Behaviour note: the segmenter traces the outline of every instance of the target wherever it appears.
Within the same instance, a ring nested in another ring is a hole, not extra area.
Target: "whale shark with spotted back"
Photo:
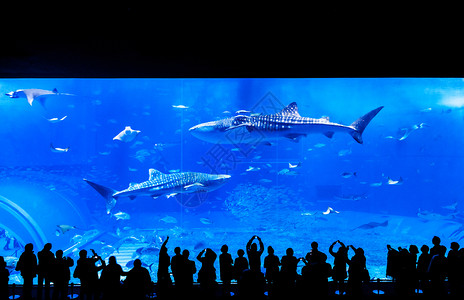
[[[149,196],[155,199],[165,194],[168,198],[177,194],[184,193],[188,194],[191,193],[208,192],[217,189],[227,182],[231,176],[226,174],[210,174],[194,172],[182,172],[166,174],[154,169],[149,169],[149,180],[139,183],[131,183],[128,188],[118,191],[95,183],[86,179],[83,179],[98,192],[102,196],[106,199],[106,207],[108,215],[115,205],[118,198],[123,197],[128,197],[132,200],[139,196]]]
[[[240,114],[236,116],[199,124],[190,128],[189,131],[196,137],[202,140],[213,143],[232,144],[251,143],[258,142],[270,145],[272,141],[280,139],[287,139],[296,142],[301,138],[313,133],[321,133],[330,138],[337,132],[344,132],[350,134],[358,143],[363,144],[362,134],[369,123],[378,113],[383,107],[383,105],[369,112],[358,119],[350,125],[346,125],[330,122],[329,117],[317,118],[302,117],[298,112],[298,108],[297,103],[293,102],[276,114],[264,115],[246,115]]]

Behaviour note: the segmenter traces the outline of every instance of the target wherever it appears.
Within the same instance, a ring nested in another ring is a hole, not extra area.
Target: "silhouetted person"
[[[401,262],[400,263],[400,258],[399,251],[391,247],[391,245],[387,245],[388,252],[387,253],[387,261],[386,274],[387,276],[391,276],[394,282],[396,282],[398,278],[400,266]],[[428,264],[427,267],[428,269]]]
[[[338,291],[339,291],[339,295],[343,295],[345,292],[345,288],[344,281],[347,277],[348,248],[340,241],[338,240],[333,242],[329,248],[329,252],[334,258],[334,266],[332,272],[332,277]],[[333,247],[339,242],[340,246],[336,252],[333,251]]]
[[[331,268],[330,264],[326,263],[326,255],[311,255],[309,267],[309,279],[308,286],[311,296],[315,296],[316,299],[324,298],[328,296],[328,279],[331,275]]]
[[[361,248],[356,248],[350,244],[349,248],[353,249],[355,253],[353,257],[347,261],[349,266],[348,275],[349,273],[348,282],[348,290],[351,295],[357,297],[362,295],[362,282],[368,280],[367,275],[366,263],[366,259],[364,255],[364,250]]]
[[[397,276],[396,292],[400,295],[407,296],[413,295],[416,284],[416,265],[418,250],[416,245],[410,245],[409,250],[399,247],[397,261],[398,265]]]
[[[24,283],[23,288],[23,295],[24,299],[30,299],[32,296],[32,291],[33,279],[37,274],[37,258],[33,251],[33,244],[30,243],[25,245],[25,250],[21,255],[16,265],[16,271],[20,271],[23,278]]]
[[[446,295],[445,281],[447,274],[448,268],[447,259],[445,256],[447,250],[445,246],[441,245],[437,245],[436,254],[432,256],[428,270],[429,275],[430,279],[430,292],[435,296],[441,296]]]
[[[98,272],[106,266],[106,263],[99,256],[95,255],[87,259],[87,251],[83,249],[79,253],[79,258],[77,261],[76,269],[74,271],[73,278],[79,278],[81,283],[80,295],[80,299],[87,299],[98,298]],[[96,264],[99,261],[103,264],[97,267]]]
[[[233,261],[232,257],[230,253],[228,253],[228,246],[224,244],[221,248],[221,253],[219,256],[220,278],[223,283],[223,294],[229,296],[230,294],[230,285],[231,281],[233,278]]]
[[[178,290],[180,290],[180,296],[185,296],[190,297],[192,296],[191,292],[192,290],[194,279],[193,281],[193,276],[196,272],[196,266],[194,261],[190,260],[189,259],[189,251],[185,248],[182,253],[183,263],[182,262],[183,267],[179,270],[180,272],[179,277],[180,275],[180,285]],[[176,282],[176,286],[177,288],[177,284]],[[184,298],[186,297],[181,297]]]
[[[159,256],[159,262],[157,276],[158,279],[157,284],[157,294],[161,297],[165,297],[168,290],[172,284],[172,281],[169,272],[170,261],[170,257],[167,252],[168,250],[166,245],[169,240],[169,236],[167,236],[160,249]]]
[[[265,278],[267,281],[269,285],[273,285],[277,279],[279,274],[279,268],[280,264],[281,264],[278,256],[274,254],[274,250],[272,246],[268,246],[267,250],[269,254],[265,257],[264,262],[264,267],[266,270],[265,274]]]
[[[260,258],[262,254],[264,251],[264,246],[262,241],[261,238],[255,235],[248,242],[246,246],[246,250],[249,262],[250,270],[254,272],[261,272],[261,262]],[[259,243],[259,250],[255,243],[253,243],[254,239],[257,239]]]
[[[294,251],[291,247],[286,250],[286,255],[282,256],[281,261],[280,277],[281,284],[284,289],[290,289],[294,287],[295,282],[297,274],[297,265],[299,261],[294,255]]]
[[[108,263],[102,270],[100,279],[102,284],[103,292],[103,299],[116,299],[120,296],[122,292],[121,285],[121,276],[127,275],[127,272],[124,272],[121,266],[117,262],[115,256],[110,256]]]
[[[53,293],[53,300],[63,299],[67,299],[68,289],[68,285],[70,278],[70,269],[74,264],[73,258],[67,257],[63,257],[63,251],[58,249],[55,253],[56,257],[54,261],[52,275],[52,280],[54,284]]]
[[[198,281],[202,290],[207,297],[214,295],[214,289],[216,285],[216,270],[214,266],[214,263],[217,257],[217,255],[214,251],[209,248],[203,250],[198,254],[197,259],[202,265],[198,273]]]
[[[8,287],[9,275],[10,275],[8,270],[6,267],[6,263],[3,256],[0,256],[0,299],[3,300],[7,300],[8,298]]]
[[[431,256],[429,252],[429,248],[427,245],[423,245],[420,249],[421,253],[418,259],[417,266],[417,277],[419,281],[419,288],[425,293],[428,288],[429,279],[428,272],[428,268],[430,264]]]
[[[264,276],[262,272],[251,271],[250,269],[245,269],[242,273],[240,283],[238,287],[239,291],[239,295],[241,299],[265,299],[264,293],[265,281]]]
[[[183,258],[181,252],[181,248],[179,247],[175,247],[174,250],[175,255],[171,258],[171,269],[175,284],[176,288],[182,285],[182,276],[178,276],[178,273],[182,273],[183,263]]]
[[[126,279],[124,283],[127,287],[128,296],[127,299],[144,299],[149,291],[151,286],[151,278],[149,272],[146,268],[142,267],[142,263],[140,259],[134,259],[134,265],[132,269],[126,273]]]
[[[455,296],[458,294],[461,283],[462,277],[462,264],[461,262],[462,258],[459,252],[460,245],[456,242],[451,242],[450,249],[447,256],[448,270],[448,276],[449,290],[451,295]]]
[[[327,255],[324,253],[318,250],[318,243],[315,241],[314,240],[311,244],[311,251],[309,252],[311,257],[311,260],[320,261],[324,261],[327,259]],[[319,256],[321,257],[316,257]]]
[[[244,257],[245,253],[246,252],[242,249],[238,249],[237,252],[238,257],[235,259],[234,264],[234,276],[237,281],[240,281],[240,279],[244,270],[249,269],[249,266],[248,261],[246,257]]]
[[[438,236],[434,236],[432,239],[432,242],[433,246],[434,247],[430,248],[430,254],[432,257],[437,254],[438,254],[440,250],[439,251],[441,244],[440,246],[441,240]]]
[[[51,269],[53,265],[55,257],[52,251],[51,252],[52,244],[50,243],[46,243],[43,249],[37,253],[38,263],[38,288],[37,293],[38,299],[42,299],[42,291],[44,284],[45,280],[45,299],[50,299],[50,283]]]

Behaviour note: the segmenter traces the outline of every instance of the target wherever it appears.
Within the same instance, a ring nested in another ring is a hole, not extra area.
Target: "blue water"
[[[430,78],[331,78],[325,79],[0,79],[0,139],[2,143],[0,159],[1,227],[9,232],[0,238],[0,255],[18,257],[25,242],[33,242],[37,253],[47,241],[74,257],[79,248],[94,249],[105,257],[115,254],[123,266],[138,257],[151,267],[152,278],[156,280],[157,254],[161,241],[170,235],[169,254],[176,245],[190,250],[192,260],[203,247],[210,247],[218,253],[221,245],[227,243],[233,256],[255,234],[262,236],[265,246],[272,245],[279,256],[292,246],[297,256],[304,256],[313,240],[319,241],[321,251],[328,253],[328,246],[337,239],[364,248],[372,276],[385,277],[386,245],[401,246],[429,244],[433,235],[439,235],[447,247],[452,240],[460,241],[463,219],[461,214],[464,135],[463,131],[464,83],[462,79]],[[347,125],[374,108],[385,106],[367,127],[363,135],[364,145],[359,145],[349,134],[337,133],[330,139],[321,134],[308,135],[298,142],[282,140],[272,145],[218,145],[197,139],[189,133],[189,128],[201,123],[235,115],[239,109],[272,114],[292,102],[297,102],[301,116],[317,118],[329,115],[330,121]],[[230,174],[232,179],[213,192],[157,198],[144,197],[119,199],[112,212],[129,214],[129,220],[106,214],[105,199],[81,179],[85,178],[117,190],[126,189],[130,184],[147,180],[150,167],[165,173],[194,172]],[[24,98],[10,99],[5,93],[30,87],[72,94],[47,96],[43,105],[37,101],[30,106]],[[127,143],[112,139],[127,126],[141,131],[134,140]],[[355,229],[364,224],[388,221],[386,226]],[[21,245],[7,250],[1,250],[12,237]],[[57,232],[57,224],[77,227],[65,232]],[[62,153],[51,152],[50,143],[55,147],[70,150]],[[65,117],[64,121],[53,123],[46,119]],[[21,278],[13,274],[9,281],[18,283]],[[301,167],[289,170],[289,163]],[[329,207],[333,209],[331,214],[323,214]]]

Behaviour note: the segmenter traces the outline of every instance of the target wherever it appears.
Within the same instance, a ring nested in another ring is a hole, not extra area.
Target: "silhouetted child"
[[[333,242],[329,248],[329,252],[334,258],[334,265],[332,273],[332,277],[334,282],[335,282],[336,288],[339,292],[339,295],[343,295],[345,292],[345,288],[344,281],[347,277],[348,248],[340,241],[338,240]],[[339,242],[340,246],[336,252],[333,251],[333,247]]]
[[[70,279],[70,269],[74,264],[73,258],[67,257],[63,257],[63,251],[58,249],[55,253],[56,257],[54,261],[52,275],[52,280],[54,284],[53,293],[53,300],[63,299],[67,299],[68,284]]]
[[[52,251],[51,252],[52,244],[50,243],[46,243],[43,249],[37,253],[38,263],[38,286],[37,295],[40,300],[42,297],[42,291],[44,284],[45,280],[45,299],[50,299],[50,281],[51,269],[54,263],[55,257]]]
[[[20,271],[24,281],[23,288],[23,295],[24,299],[30,299],[32,296],[32,291],[33,279],[37,274],[37,258],[33,251],[33,244],[30,243],[25,245],[25,250],[21,255],[16,265],[15,271]]]
[[[223,294],[229,296],[230,294],[230,285],[231,281],[233,278],[233,261],[232,257],[230,253],[228,253],[228,246],[224,244],[221,248],[221,254],[219,255],[220,277],[220,278],[223,283]]]
[[[265,257],[264,262],[264,268],[266,269],[265,278],[270,285],[271,285],[276,281],[279,274],[279,268],[280,264],[281,264],[278,256],[274,254],[274,250],[272,246],[268,246],[267,251],[268,249],[268,255]]]
[[[6,263],[3,256],[0,256],[0,300],[4,300],[8,299],[8,289],[9,273],[8,269],[6,267]]]
[[[246,257],[244,257],[245,252],[243,249],[239,249],[237,252],[238,257],[235,259],[234,264],[234,276],[237,281],[240,281],[240,279],[244,270],[249,269],[249,266],[248,261]]]
[[[127,291],[129,294],[126,299],[144,299],[149,291],[151,286],[151,278],[149,272],[146,268],[142,267],[142,263],[140,259],[135,259],[133,268],[128,272],[126,274],[126,279],[124,283],[127,287]]]
[[[246,246],[246,250],[249,262],[250,270],[254,272],[261,272],[261,262],[260,258],[262,254],[264,251],[264,246],[262,241],[261,238],[255,235],[248,242]],[[259,250],[255,243],[253,243],[254,239],[257,239],[259,243]]]

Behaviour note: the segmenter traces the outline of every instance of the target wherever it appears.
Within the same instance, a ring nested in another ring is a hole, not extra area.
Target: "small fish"
[[[321,148],[326,146],[326,144],[320,143],[316,144],[313,146],[316,148]]]
[[[128,220],[130,219],[130,215],[128,213],[122,212],[121,211],[119,212],[111,215],[113,216],[117,219],[115,220]]]
[[[54,147],[53,144],[50,144],[50,150],[55,153],[65,153],[69,151],[70,147],[64,148],[62,148]]]
[[[262,178],[264,179],[260,179],[259,182],[264,183],[271,183],[272,181],[273,180]]]
[[[382,182],[377,182],[375,183],[371,183],[370,186],[373,187],[380,187],[382,184]]]
[[[206,245],[203,241],[199,241],[201,242],[196,243],[194,247],[194,250],[205,249]]]
[[[295,169],[301,167],[301,162],[298,162],[298,163],[294,165],[290,163],[287,165],[289,165],[289,169]]]
[[[247,170],[246,171],[246,172],[255,171],[259,171],[260,169],[260,167],[255,167],[249,166]]]
[[[403,181],[402,177],[398,178],[400,179],[396,181],[391,179],[390,177],[387,177],[388,181],[387,184],[392,185],[400,185],[404,182]]]
[[[200,222],[206,225],[210,225],[213,224],[213,221],[207,218],[200,218]]]
[[[355,172],[345,172],[341,173],[341,176],[344,178],[349,178],[353,176],[356,177],[357,175],[357,173]]]
[[[62,235],[63,234],[64,234],[69,231],[73,229],[76,229],[76,226],[66,225],[57,225],[57,226],[59,229]]]
[[[180,172],[180,169],[173,169],[168,171],[170,173],[176,173]]]
[[[183,109],[187,109],[190,107],[183,105],[172,105],[173,108]]]
[[[343,149],[345,150],[341,150],[338,152],[338,156],[340,156],[340,157],[349,155],[353,152],[352,151],[351,149]]]
[[[138,130],[133,130],[130,126],[126,126],[124,130],[114,137],[113,140],[119,140],[123,142],[129,142],[135,139],[137,135],[142,131]]]
[[[338,214],[339,212],[330,207],[328,207],[326,211],[322,212],[322,214],[327,215],[331,213],[335,213]]]
[[[159,220],[169,224],[173,224],[177,223],[177,219],[171,216],[167,216]]]
[[[66,116],[65,116],[61,118],[54,117],[56,118],[45,119],[51,123],[57,123],[62,121],[66,119],[68,117]]]

